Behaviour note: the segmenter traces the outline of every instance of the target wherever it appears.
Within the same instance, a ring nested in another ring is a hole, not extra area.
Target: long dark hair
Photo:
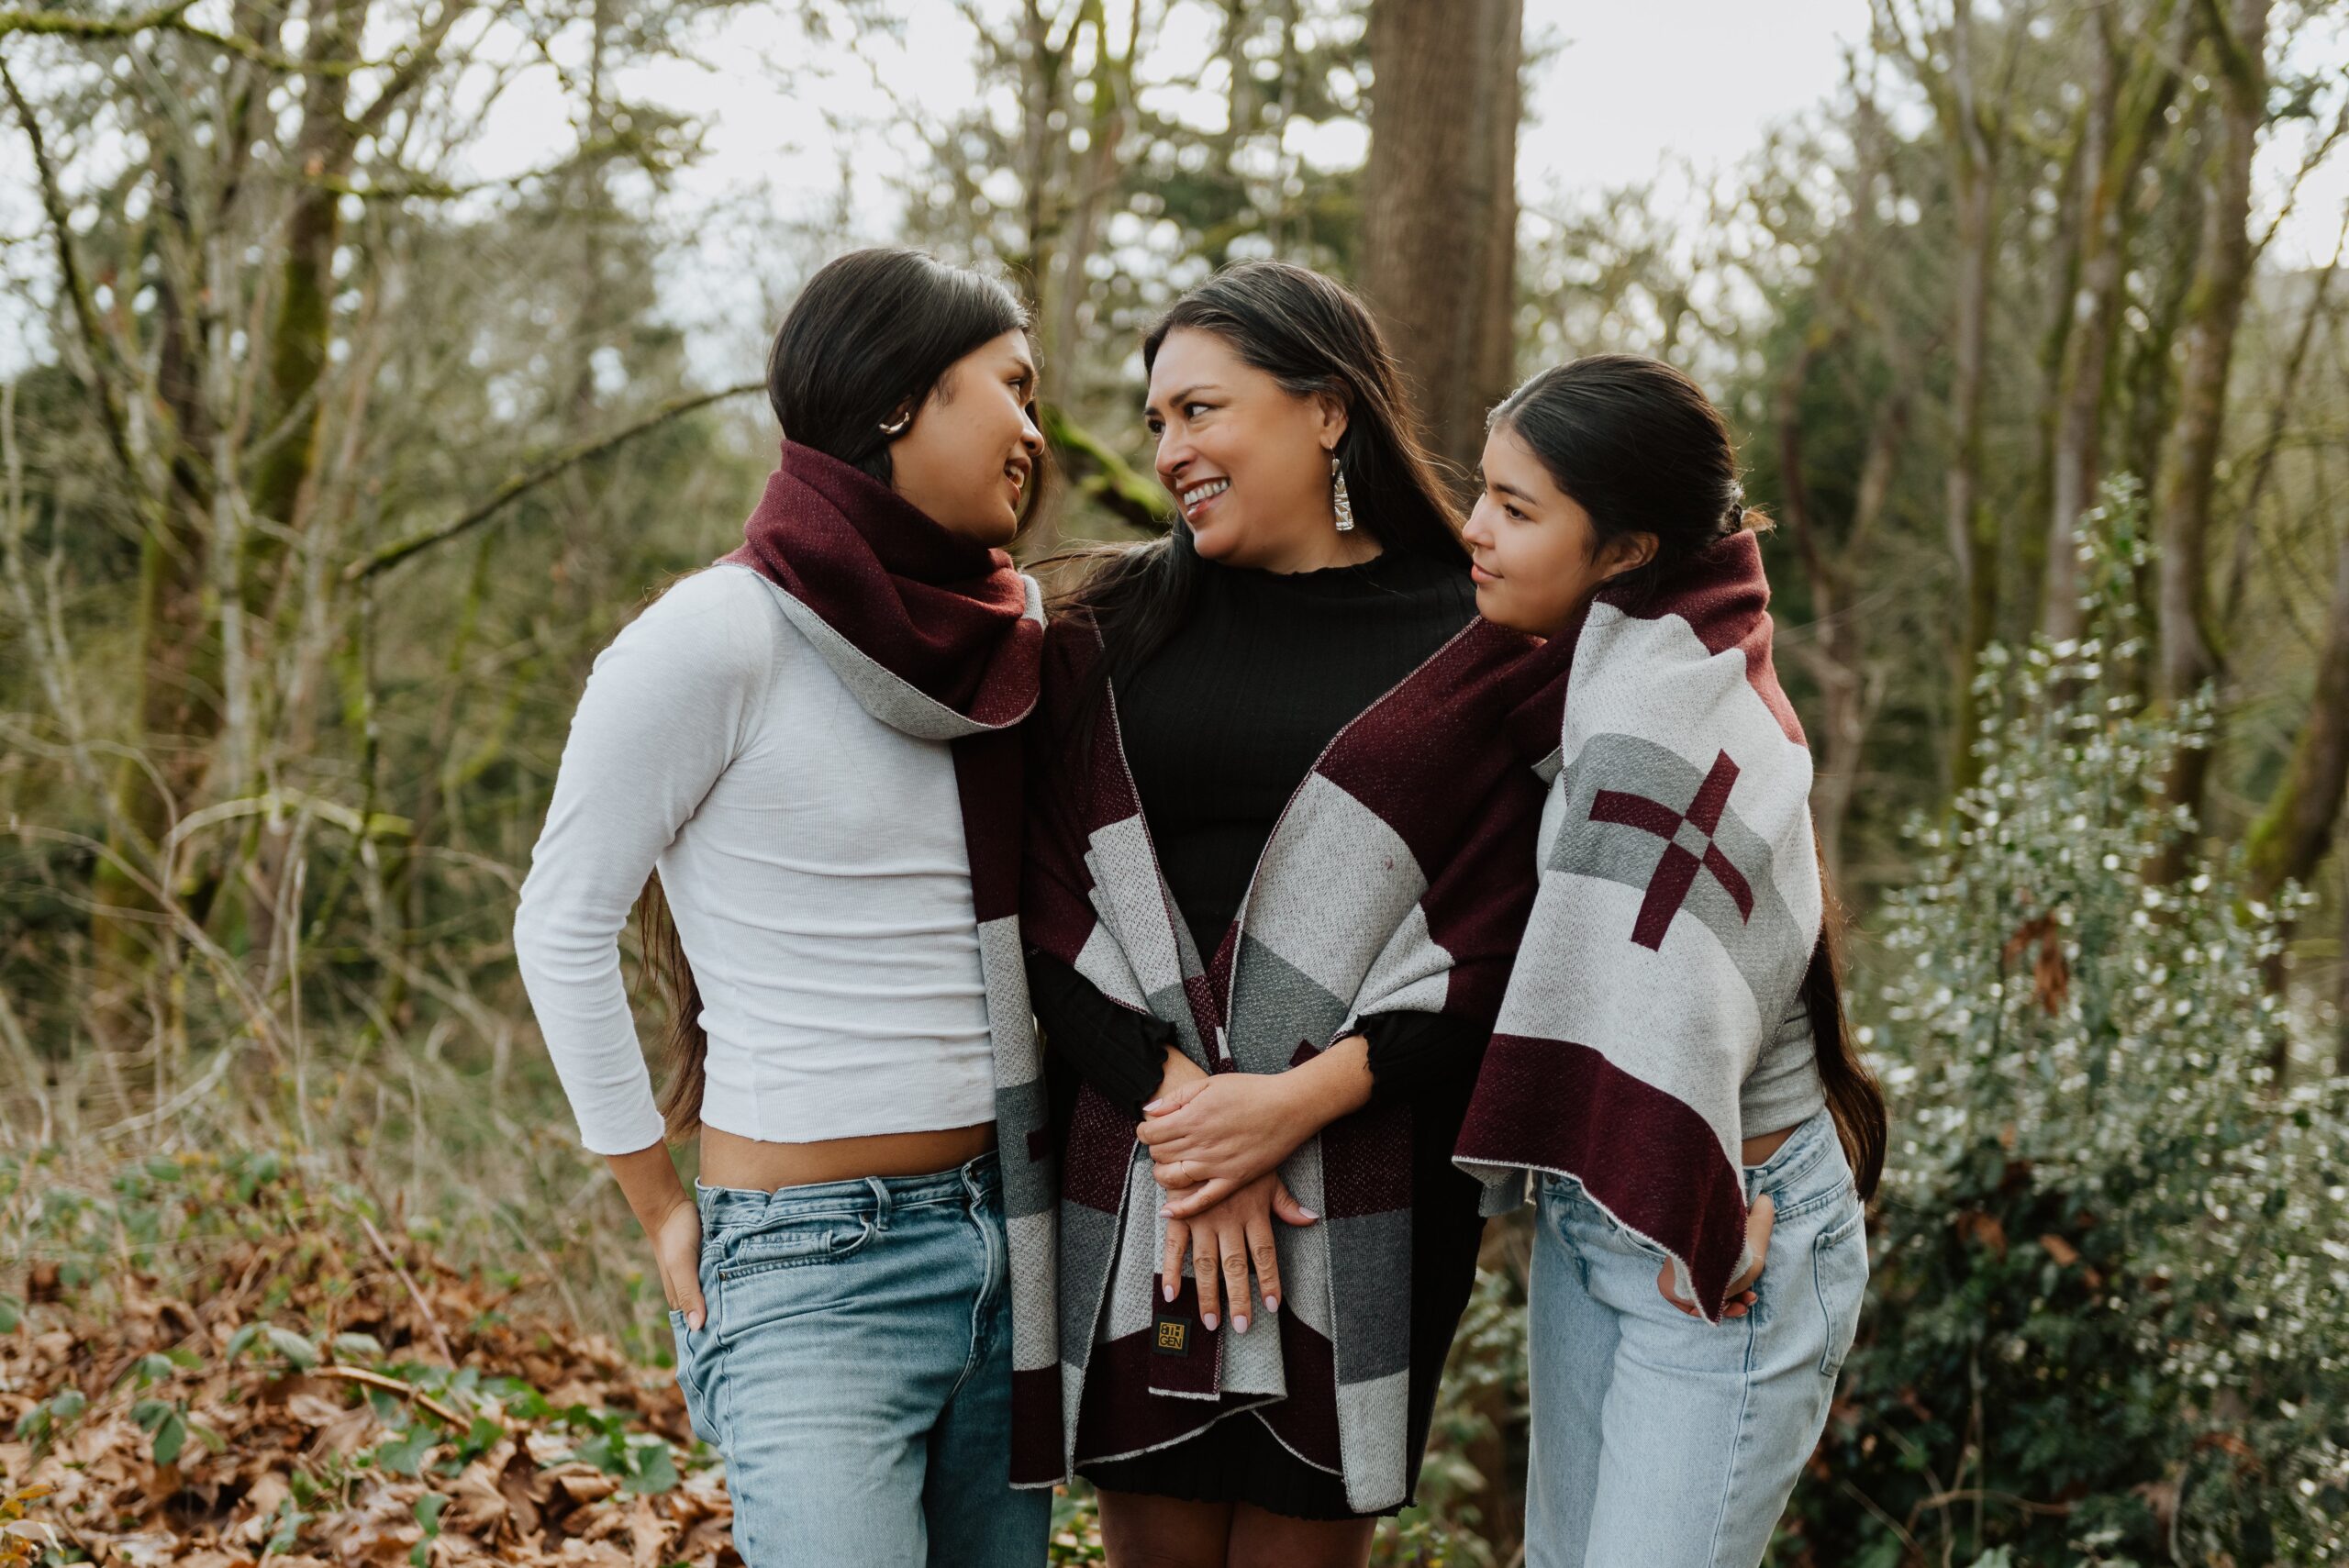
[[[1692,380],[1661,361],[1611,353],[1586,357],[1537,373],[1493,411],[1490,426],[1514,432],[1541,461],[1560,490],[1590,515],[1596,551],[1613,539],[1642,532],[1654,537],[1656,552],[1647,563],[1609,582],[1609,595],[1648,595],[1695,555],[1741,529],[1767,529],[1769,520],[1744,506],[1733,440],[1719,411]],[[1887,1139],[1887,1117],[1880,1087],[1856,1051],[1842,1004],[1839,959],[1843,912],[1821,865],[1822,926],[1801,985],[1826,1099],[1862,1196],[1873,1197],[1880,1180]]]
[[[850,464],[885,485],[893,481],[888,425],[924,404],[960,359],[1008,332],[1030,329],[1031,315],[1005,284],[989,274],[945,264],[916,250],[886,248],[852,251],[824,265],[804,285],[774,337],[767,364],[769,399],[785,438]],[[668,1016],[660,1051],[664,1077],[658,1099],[668,1140],[681,1140],[698,1132],[707,1051],[700,995],[657,873],[650,878],[638,904],[643,968],[662,994]],[[1022,526],[1047,499],[1052,465],[1038,463],[1022,505]]]
[[[804,285],[773,340],[767,365],[769,400],[785,437],[858,468],[884,484],[892,482],[889,423],[925,402],[954,362],[996,338],[1031,327],[1030,314],[1003,281],[981,272],[948,265],[920,251],[897,247],[852,251],[824,265]]]
[[[1183,328],[1211,332],[1225,341],[1245,363],[1270,375],[1293,395],[1328,394],[1344,404],[1349,422],[1334,450],[1351,497],[1355,524],[1387,550],[1425,555],[1466,567],[1457,508],[1416,428],[1398,368],[1367,307],[1343,285],[1307,269],[1276,261],[1231,265],[1182,296],[1147,333],[1141,345],[1147,372],[1171,332]],[[1143,664],[1182,624],[1189,612],[1203,565],[1187,524],[1177,518],[1164,538],[1143,544],[1084,552],[1091,570],[1055,600],[1059,613],[1082,617],[1112,636],[1102,673],[1113,682]]]

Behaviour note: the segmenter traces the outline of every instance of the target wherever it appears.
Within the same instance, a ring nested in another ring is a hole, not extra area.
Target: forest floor
[[[610,1338],[577,1330],[517,1304],[529,1281],[468,1274],[345,1190],[319,1189],[278,1155],[242,1153],[149,1160],[114,1175],[106,1191],[44,1180],[43,1164],[0,1161],[0,1568],[39,1562],[234,1568],[487,1562],[629,1568],[739,1565],[721,1464],[693,1435],[672,1372],[631,1361]],[[1089,1510],[1062,1498],[1050,1562],[1099,1562]]]

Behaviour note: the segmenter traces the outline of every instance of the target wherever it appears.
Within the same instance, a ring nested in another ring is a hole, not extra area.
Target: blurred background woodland
[[[1598,188],[1530,180],[1557,62],[1641,83],[1658,120],[1690,113],[1674,63],[1704,7],[1653,6],[1637,58],[1580,59],[1575,13],[1535,26],[1525,0],[35,0],[0,15],[0,1500],[29,1473],[58,1482],[33,1560],[241,1562],[355,1549],[368,1561],[707,1561],[723,1550],[677,1512],[709,1464],[659,1399],[662,1302],[618,1194],[578,1146],[513,972],[511,909],[589,661],[653,592],[728,549],[774,455],[763,346],[801,277],[852,244],[897,241],[999,267],[1034,301],[1051,439],[1073,483],[1022,552],[1166,527],[1140,418],[1140,329],[1223,261],[1278,255],[1348,279],[1375,304],[1444,456],[1472,473],[1486,408],[1532,368],[1598,349],[1656,353],[1691,371],[1731,413],[1771,539],[1781,665],[1817,751],[1819,832],[1853,916],[1854,1000],[1896,1118],[1870,1311],[1825,1442],[1773,1552],[1778,1564],[2328,1563],[2349,1545],[2349,858],[2338,847],[2349,751],[2349,6],[2339,0],[1849,0],[1831,87],[1729,163]],[[1506,1565],[1521,1556],[1521,1231],[1502,1225],[1460,1347],[1420,1506],[1381,1535],[1380,1562]],[[777,116],[839,153],[834,188],[790,203],[692,183],[729,115]],[[601,1357],[593,1396],[560,1397],[564,1367],[487,1367],[507,1316]],[[267,1455],[238,1434],[297,1384],[319,1419]],[[1055,1558],[1094,1557],[1082,1496],[1065,1500]],[[763,83],[751,102],[698,95],[721,69]]]

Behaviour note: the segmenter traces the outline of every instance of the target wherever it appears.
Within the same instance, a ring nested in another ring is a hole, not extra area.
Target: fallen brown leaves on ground
[[[0,1568],[88,1562],[135,1568],[341,1568],[492,1562],[571,1568],[743,1568],[730,1540],[732,1511],[716,1454],[695,1439],[673,1373],[527,1302],[547,1299],[545,1280],[459,1270],[324,1164],[250,1150],[153,1156],[120,1168],[63,1175],[59,1155],[0,1156]],[[1048,1564],[1099,1563],[1103,1551],[1089,1494],[1057,1497]]]
[[[712,1455],[696,1446],[672,1375],[629,1361],[609,1340],[504,1310],[512,1291],[440,1265],[421,1244],[363,1213],[280,1191],[282,1165],[260,1183],[234,1165],[191,1183],[184,1161],[169,1165],[176,1195],[69,1202],[69,1220],[30,1232],[28,1260],[0,1303],[0,1498],[44,1485],[54,1489],[23,1504],[28,1523],[54,1530],[32,1559],[212,1568],[487,1562],[623,1568],[740,1564],[729,1540],[731,1508]]]

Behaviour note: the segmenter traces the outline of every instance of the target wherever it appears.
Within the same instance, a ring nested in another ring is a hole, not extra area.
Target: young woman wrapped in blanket
[[[1482,613],[1572,651],[1540,840],[1540,893],[1459,1145],[1460,1162],[1491,1183],[1493,1212],[1518,1204],[1532,1176],[1538,1206],[1529,1319],[1532,1419],[1526,1560],[1540,1568],[1638,1563],[1657,1568],[1753,1568],[1818,1438],[1859,1315],[1867,1271],[1863,1205],[1879,1177],[1886,1108],[1849,1040],[1838,993],[1831,917],[1809,816],[1810,755],[1771,662],[1772,622],[1754,515],[1744,506],[1726,426],[1693,382],[1654,360],[1599,355],[1541,373],[1495,411],[1483,462],[1484,493],[1466,528]]]

